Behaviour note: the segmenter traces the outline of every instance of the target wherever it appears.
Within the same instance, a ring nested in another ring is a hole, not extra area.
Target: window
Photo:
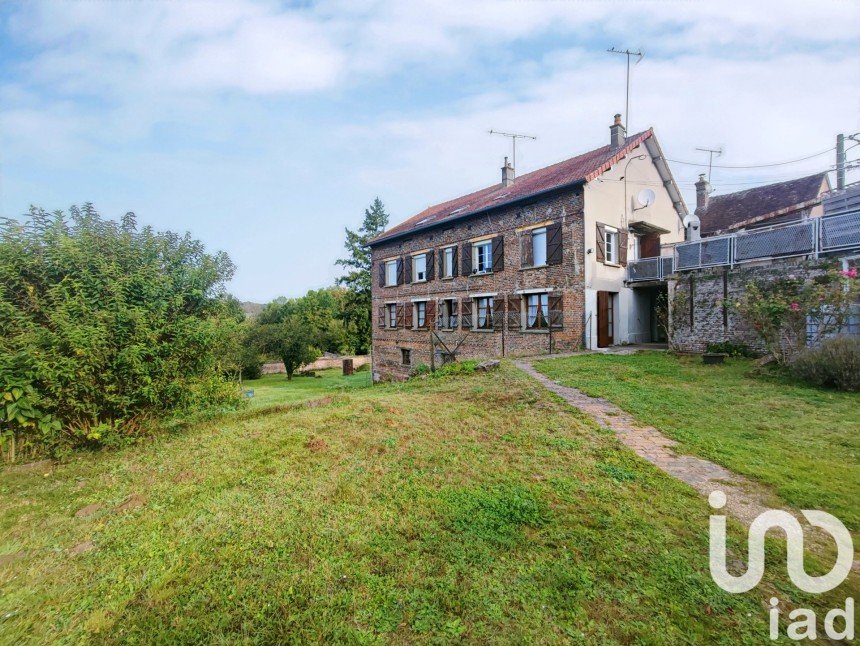
[[[487,273],[492,271],[492,242],[489,241],[474,244],[474,254],[473,252],[474,263],[473,268],[475,273]]]
[[[444,248],[443,275],[444,278],[450,278],[454,276],[455,248],[453,247]]]
[[[547,293],[541,293],[539,294],[528,294],[526,301],[526,321],[527,329],[547,329],[549,318],[549,298]]]
[[[411,349],[401,348],[401,361],[403,365],[411,365]]]
[[[547,232],[546,228],[532,230],[532,265],[536,267],[546,265],[547,263]]]
[[[445,299],[442,303],[442,308],[441,323],[443,329],[452,329],[456,328],[458,324],[457,307],[457,301],[454,299]]]
[[[414,303],[414,314],[415,328],[422,328],[426,327],[426,301],[419,301]]]
[[[476,323],[475,327],[478,329],[493,329],[493,297],[480,297],[475,299],[477,312]]]
[[[385,263],[385,286],[393,286],[397,285],[397,260],[390,260]]]
[[[607,226],[605,234],[605,262],[609,264],[619,264],[619,235],[617,230],[608,228]]]
[[[413,257],[413,282],[422,282],[427,280],[427,254],[422,254]]]
[[[392,328],[397,328],[397,307],[395,303],[391,303],[386,305],[387,321],[387,327]]]

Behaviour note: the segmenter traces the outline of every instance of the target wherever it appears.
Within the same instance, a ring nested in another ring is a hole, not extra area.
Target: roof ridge
[[[489,208],[504,206],[546,191],[556,189],[579,182],[587,182],[606,170],[606,166],[615,163],[618,157],[628,154],[629,150],[654,134],[650,128],[625,138],[625,143],[613,150],[609,144],[598,147],[534,170],[520,176],[509,186],[499,183],[429,206],[377,236],[372,242],[376,242],[406,234],[419,228],[424,228],[483,211]]]

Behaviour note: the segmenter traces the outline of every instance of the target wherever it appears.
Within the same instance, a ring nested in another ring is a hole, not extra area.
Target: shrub
[[[11,413],[8,405],[0,422],[0,449],[12,434],[22,443],[50,448],[104,444],[106,438],[136,434],[142,421],[176,411],[239,402],[238,390],[223,377],[229,370],[221,359],[226,338],[235,328],[224,288],[234,269],[225,253],[208,254],[201,243],[186,235],[139,228],[131,212],[117,222],[102,219],[90,204],[51,214],[33,207],[25,220],[0,220],[0,387],[13,398],[20,391],[29,405],[27,414],[22,403]]]
[[[735,357],[754,358],[760,355],[747,345],[743,343],[728,341],[722,341],[724,342],[708,343],[706,350],[709,353],[720,353],[725,354],[731,357]]]
[[[792,374],[804,381],[819,386],[832,387],[840,390],[852,392],[860,391],[860,338],[843,336],[823,340],[817,347],[810,348],[801,353],[790,366]]]

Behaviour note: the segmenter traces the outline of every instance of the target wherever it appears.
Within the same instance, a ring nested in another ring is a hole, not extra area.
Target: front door
[[[614,343],[614,320],[613,293],[604,291],[597,291],[597,320],[598,334],[597,332],[598,347],[608,347]]]

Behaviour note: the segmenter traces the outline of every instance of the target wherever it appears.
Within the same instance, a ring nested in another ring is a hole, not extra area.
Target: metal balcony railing
[[[729,235],[707,238],[694,242],[680,243],[675,246],[675,271],[683,271],[715,266],[723,266],[770,259],[803,256],[816,256],[833,252],[856,249],[860,252],[860,210],[838,215],[815,218],[799,223],[741,232]],[[640,278],[634,279],[631,272],[628,281],[644,280]]]
[[[655,257],[642,259],[629,263],[627,269],[628,275],[627,282],[634,282],[655,281],[664,280],[666,276],[673,273],[674,265],[674,256],[667,256],[665,257]]]

